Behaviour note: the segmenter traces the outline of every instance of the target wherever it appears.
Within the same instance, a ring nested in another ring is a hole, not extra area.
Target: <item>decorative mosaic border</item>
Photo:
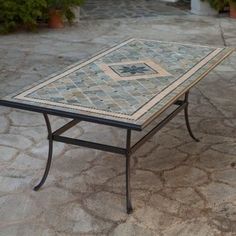
[[[111,116],[113,117],[131,120],[137,120],[156,104],[175,89],[189,78],[201,68],[205,65],[225,49],[221,48],[217,48],[203,59],[186,73],[177,80],[171,84],[160,93],[153,97],[152,99],[131,115],[127,115],[118,113],[110,112],[76,105],[64,104],[61,103],[48,101],[40,99],[30,98],[26,96],[41,88],[55,81],[60,79],[69,74],[83,67],[104,56],[135,40],[136,39],[131,39],[124,42],[86,61],[68,70],[63,73],[56,76],[38,85],[33,87],[14,97],[16,99],[33,102],[60,107],[84,111],[97,114]]]

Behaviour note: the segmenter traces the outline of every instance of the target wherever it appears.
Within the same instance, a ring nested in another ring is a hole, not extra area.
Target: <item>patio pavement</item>
[[[122,156],[55,143],[53,163],[47,182],[38,193],[31,190],[42,176],[46,162],[47,150],[46,130],[42,115],[0,107],[0,236],[63,236],[86,235],[122,235],[199,236],[232,236],[236,234],[236,52],[193,89],[190,98],[190,118],[194,132],[201,140],[200,144],[193,142],[186,131],[183,114],[178,116],[139,150],[132,158],[132,193],[134,212],[131,216],[125,213],[124,182],[125,160]],[[236,46],[236,21],[228,18],[197,17],[188,13],[180,14],[177,8],[172,14],[146,17],[103,19],[93,18],[81,21],[77,25],[59,30],[42,29],[37,33],[20,33],[0,37],[0,96],[13,92],[73,63],[85,59],[98,51],[131,37],[137,37],[178,42],[220,46]],[[121,143],[122,131],[101,126],[87,124],[83,122],[68,134],[74,137],[81,137],[99,141],[103,136],[104,142]],[[50,117],[54,122],[54,129],[67,120]]]

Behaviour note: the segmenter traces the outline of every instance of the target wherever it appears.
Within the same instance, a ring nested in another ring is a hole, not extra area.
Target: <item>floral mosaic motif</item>
[[[144,63],[138,63],[140,64],[135,64],[125,65],[127,64],[122,65],[110,66],[111,69],[116,72],[119,76],[124,77],[136,75],[142,75],[153,74],[158,73]]]
[[[134,74],[141,73],[145,73],[145,71],[148,71],[144,66],[140,67],[135,66],[137,65],[132,65],[131,67],[125,66],[123,66],[121,74],[122,73],[129,73],[133,75]]]

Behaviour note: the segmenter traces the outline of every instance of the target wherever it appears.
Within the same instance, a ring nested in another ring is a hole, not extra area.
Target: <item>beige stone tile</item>
[[[32,143],[33,142],[29,139],[23,136],[18,134],[19,135],[7,134],[1,134],[0,145],[2,145],[14,147],[20,149],[20,150],[24,150],[30,147],[31,147]]]
[[[12,160],[16,155],[18,151],[18,150],[12,147],[12,148],[10,147],[0,146],[0,157],[1,155],[0,163],[3,162],[7,162]]]
[[[219,171],[215,171],[212,175],[213,180],[220,182],[222,182],[230,184],[232,186],[236,186],[236,169],[234,168],[230,168],[232,169],[228,169]]]
[[[176,150],[171,150],[159,148],[160,149],[157,149],[151,153],[145,158],[139,160],[138,165],[139,168],[151,170],[156,171],[166,170],[171,169],[176,166],[180,164],[186,159],[187,155]]]
[[[224,202],[228,202],[235,201],[236,197],[236,191],[235,187],[232,187],[226,184],[213,182],[209,184],[199,187],[200,192],[204,195],[207,202],[210,207],[211,207],[215,206]]]
[[[207,150],[199,156],[200,158],[199,163],[198,161],[197,165],[202,168],[211,170],[218,169],[218,170],[221,169],[230,168],[232,163],[235,163],[236,159],[236,156],[232,155],[224,154],[213,150],[209,150],[209,149]]]
[[[9,122],[7,118],[5,116],[1,115],[0,118],[0,133],[2,133],[6,132],[9,128]]]
[[[34,126],[45,125],[45,123],[44,119],[42,115],[31,112],[19,111],[13,110],[8,116],[10,119],[12,123],[12,125],[17,126],[23,126],[30,127]]]
[[[200,169],[187,166],[181,166],[173,170],[165,172],[164,175],[166,186],[171,187],[185,187],[183,186],[190,187],[197,186],[202,184],[208,182],[208,177],[206,173]]]
[[[137,170],[131,173],[131,177],[132,189],[135,190],[155,191],[156,191],[160,190],[163,186],[160,176],[151,172],[152,171]],[[121,176],[116,177],[109,181],[108,184],[109,188],[114,191],[125,192],[125,175],[121,175]]]
[[[21,224],[17,224],[11,225],[1,228],[0,229],[0,236],[21,236],[19,235],[30,236],[32,235],[37,236],[55,236],[57,235],[55,231],[49,228],[47,228],[47,226],[38,225],[30,222],[31,223]]]
[[[198,208],[204,208],[204,202],[200,195],[192,188],[190,187],[184,187],[182,188],[164,188],[162,192],[164,192],[166,196],[170,198],[171,199],[175,200],[180,203],[186,205],[181,207],[183,208],[187,207],[193,208],[197,207]]]
[[[183,222],[178,224],[175,224],[163,231],[163,234],[166,236],[219,236],[221,235],[219,231],[213,228],[207,223],[205,219],[202,219],[200,218],[195,220]]]
[[[129,217],[126,213],[124,206],[125,202],[124,196],[112,193],[106,192],[100,192],[93,194],[86,198],[84,201],[85,206],[95,215],[103,218],[112,220],[113,221],[119,221],[127,219]]]
[[[143,207],[145,208],[138,209],[134,214],[134,216],[141,225],[145,225],[147,227],[152,230],[159,231],[163,229],[164,228],[168,228],[172,225],[176,223],[180,223],[180,219],[176,217],[166,213],[164,213],[152,207]]]
[[[93,216],[85,210],[82,207],[78,202],[74,201],[74,202],[69,203],[52,209],[42,216],[46,223],[47,222],[52,227],[54,227],[56,231],[62,232],[70,234],[75,234],[96,233],[100,233],[104,230],[106,230],[113,226],[113,224],[109,222],[106,222]]]
[[[29,220],[27,219],[32,219],[39,216],[43,210],[36,206],[35,200],[34,202],[30,197],[20,194],[15,194],[17,195],[12,195],[0,197],[0,204],[1,208],[0,215],[0,226],[12,223],[19,222],[23,222]]]
[[[156,236],[158,235],[157,232],[154,231],[148,228],[146,228],[136,222],[126,222],[121,224],[120,224],[115,228],[113,232],[108,235],[113,236],[127,236],[125,235],[134,236],[144,236],[142,235],[149,236]]]

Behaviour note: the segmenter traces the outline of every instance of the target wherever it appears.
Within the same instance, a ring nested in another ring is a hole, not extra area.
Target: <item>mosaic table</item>
[[[82,63],[71,66],[63,71],[25,89],[0,100],[1,105],[42,113],[45,119],[48,131],[49,147],[48,159],[43,177],[39,184],[33,190],[38,190],[44,183],[48,175],[51,164],[53,149],[53,141],[61,142],[125,155],[126,159],[126,201],[127,213],[132,213],[132,208],[130,190],[130,156],[169,121],[177,115],[180,111],[184,110],[186,125],[190,135],[194,140],[198,141],[194,136],[191,130],[188,117],[188,100],[189,90],[223,60],[234,51],[230,48],[218,48],[158,41],[138,39],[130,39],[124,42],[96,55]],[[126,129],[126,147],[120,147],[71,138],[61,135],[66,131],[82,121],[89,122]],[[176,107],[170,113],[136,143],[131,146],[131,130],[141,131],[170,107]],[[70,122],[55,131],[52,130],[48,115],[72,118]]]

